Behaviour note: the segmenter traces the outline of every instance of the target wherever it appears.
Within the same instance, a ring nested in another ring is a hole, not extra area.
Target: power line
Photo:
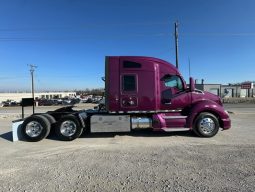
[[[26,79],[29,77],[24,77],[26,76],[22,77],[21,76],[17,77],[9,77],[3,76],[1,77],[0,75],[0,81],[3,80],[8,80],[21,79]]]
[[[86,24],[86,23],[74,26],[44,26],[46,27],[39,26],[35,27],[13,28],[0,28],[0,32],[2,31],[7,32],[26,31],[30,31],[47,30],[55,30],[72,29],[70,30],[79,29],[83,29],[100,28],[113,27],[113,26],[117,27],[124,26],[124,27],[129,26],[149,26],[162,25],[166,25],[169,23],[165,22],[130,22],[126,23],[102,23],[92,24],[90,23]]]
[[[255,32],[249,32],[251,33],[244,32],[240,33],[242,32],[238,33],[228,33],[218,32],[212,33],[208,32],[210,33],[183,33],[180,35],[189,36],[255,36]]]
[[[83,36],[72,36],[66,37],[68,36],[60,37],[4,37],[0,38],[0,41],[43,41],[66,40],[80,40],[85,39],[83,40],[100,39],[104,39],[109,40],[109,38],[114,39],[122,38],[137,37],[162,37],[170,34],[168,33],[155,33],[151,34],[141,33],[139,34],[130,34],[126,35],[112,34],[108,35],[104,34],[104,36],[100,35],[100,34],[97,36],[93,35]]]
[[[84,36],[56,37],[4,37],[0,38],[0,41],[5,42],[9,42],[16,41],[14,42],[23,41],[28,41],[26,42],[35,41],[66,41],[85,40],[94,40],[103,39],[107,40],[118,39],[129,38],[134,37],[132,38],[138,37],[136,38],[143,37],[157,37],[155,38],[165,37],[170,35],[174,35],[175,37],[175,34],[169,33],[160,33],[148,34],[142,33],[140,34],[139,34],[117,35],[112,34],[110,35],[105,35],[103,36],[99,34],[98,36]],[[181,36],[194,36],[203,37],[201,36],[208,37],[255,37],[255,33],[178,33],[178,37]]]

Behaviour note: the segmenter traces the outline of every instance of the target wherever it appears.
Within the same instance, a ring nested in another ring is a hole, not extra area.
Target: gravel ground
[[[219,132],[214,138],[199,138],[187,132],[161,133],[153,133],[145,131],[129,134],[95,134],[85,135],[71,142],[61,142],[52,137],[36,143],[19,142],[11,143],[11,119],[3,118],[0,121],[0,191],[197,191],[255,191],[255,126],[254,122],[255,112],[255,107],[241,107],[231,105],[226,108],[234,112],[231,116],[233,127],[229,130]]]

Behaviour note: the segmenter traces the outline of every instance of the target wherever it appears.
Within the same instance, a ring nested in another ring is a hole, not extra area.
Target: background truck
[[[194,81],[191,77],[188,88],[179,71],[171,64],[165,61],[155,58],[150,57],[126,56],[108,56],[105,62],[105,105],[100,104],[98,108],[93,110],[83,110],[79,111],[73,110],[73,106],[64,107],[56,110],[41,114],[34,114],[24,119],[20,127],[22,136],[28,141],[39,141],[48,136],[51,130],[55,132],[59,139],[69,141],[78,138],[84,131],[93,133],[98,132],[129,132],[136,129],[151,129],[154,131],[174,131],[193,130],[198,136],[205,137],[211,137],[217,134],[219,128],[230,129],[231,123],[228,113],[224,109],[220,98],[213,94],[195,89]]]

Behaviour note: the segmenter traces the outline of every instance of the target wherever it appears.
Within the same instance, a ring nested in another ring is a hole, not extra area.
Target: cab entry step
[[[130,132],[131,128],[130,123],[130,116],[128,115],[93,115],[91,118],[91,132],[93,133],[100,132]]]

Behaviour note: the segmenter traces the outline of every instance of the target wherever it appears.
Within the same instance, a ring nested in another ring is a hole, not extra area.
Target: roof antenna
[[[175,44],[176,58],[176,68],[178,69],[179,68],[178,55],[178,21],[176,21],[175,24]]]
[[[189,77],[191,77],[191,71],[190,58],[188,58],[189,66]]]

